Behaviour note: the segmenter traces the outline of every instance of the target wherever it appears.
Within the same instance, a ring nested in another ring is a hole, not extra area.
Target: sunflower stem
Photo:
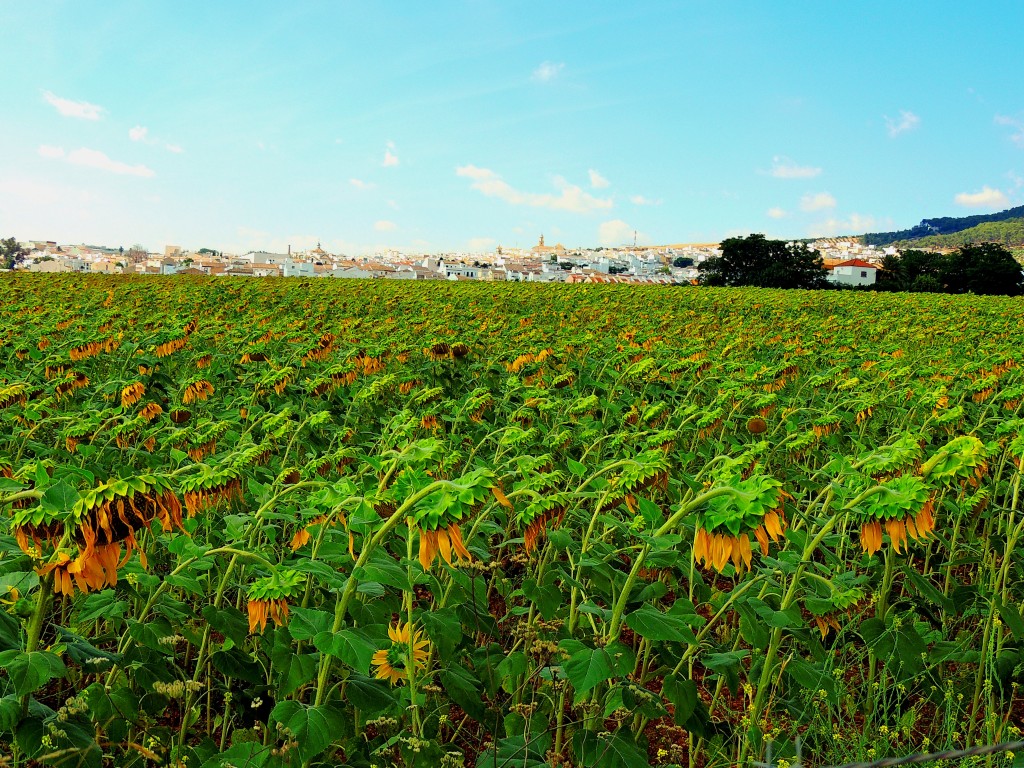
[[[448,481],[438,480],[409,497],[371,538],[364,546],[342,593],[337,601],[331,632],[336,633],[341,629],[349,605],[355,593],[358,583],[355,574],[367,561],[372,553],[400,522],[404,520],[407,511],[420,501],[436,491],[450,485]],[[317,707],[322,704],[328,690],[327,685],[333,658],[325,654],[321,660],[314,703]]]

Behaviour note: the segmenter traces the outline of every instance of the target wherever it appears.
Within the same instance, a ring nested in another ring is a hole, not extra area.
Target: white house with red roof
[[[846,286],[866,286],[875,285],[878,266],[860,259],[851,259],[834,264],[828,279],[835,283]]]

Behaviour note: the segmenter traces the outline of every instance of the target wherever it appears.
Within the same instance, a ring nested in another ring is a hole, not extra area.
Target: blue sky
[[[593,2],[150,2],[36,1],[0,3],[0,99],[7,115],[0,123],[0,236],[161,248],[166,244],[229,250],[303,248],[320,240],[328,250],[357,254],[389,247],[432,252],[534,244],[539,234],[572,247],[642,242],[703,242],[756,231],[780,237],[844,234],[909,227],[924,217],[989,212],[1024,203],[1024,83],[1019,32],[1024,26],[1024,2],[982,2]]]

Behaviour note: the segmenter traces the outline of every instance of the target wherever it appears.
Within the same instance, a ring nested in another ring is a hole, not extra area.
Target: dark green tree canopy
[[[12,237],[0,241],[0,268],[5,269],[13,269],[16,265],[21,263],[28,254],[28,251],[19,245],[15,239]]]
[[[965,246],[949,254],[912,250],[905,251],[899,256],[886,256],[879,274],[878,287],[883,290],[918,292],[972,293],[982,295],[1024,295],[1024,270],[1009,251],[1000,244],[987,243]]]
[[[826,270],[819,252],[810,249],[803,243],[769,240],[762,234],[752,234],[747,237],[729,238],[721,243],[722,255],[700,263],[700,283],[711,286],[746,286],[772,288],[792,288],[811,289],[828,287]]]
[[[943,279],[947,292],[954,293],[972,293],[982,295],[1021,295],[1024,291],[1024,277],[1021,266],[1007,249],[1001,245],[992,243],[964,246],[946,257]]]

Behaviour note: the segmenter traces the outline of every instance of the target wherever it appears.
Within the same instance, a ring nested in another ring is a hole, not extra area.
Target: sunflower
[[[863,551],[870,557],[881,548],[883,529],[889,536],[894,550],[898,555],[907,549],[908,537],[918,541],[928,538],[934,529],[935,525],[933,512],[934,508],[934,499],[930,497],[917,514],[907,514],[902,517],[891,517],[882,521],[876,519],[863,523],[860,533],[860,542]]]
[[[137,403],[145,392],[145,386],[140,382],[135,382],[124,387],[121,393],[121,401],[122,407],[127,408]]]
[[[424,570],[429,570],[439,552],[448,565],[452,565],[452,553],[454,552],[459,561],[465,560],[470,561],[472,558],[462,539],[461,527],[458,523],[452,522],[445,527],[441,527],[431,530],[420,528],[420,537],[419,560]]]
[[[281,626],[287,623],[289,612],[287,600],[283,598],[276,599],[254,599],[247,602],[248,621],[250,635],[258,626],[261,633],[265,629],[268,618],[272,619],[276,626]]]
[[[758,416],[748,419],[746,426],[747,430],[752,434],[761,434],[767,431],[768,426],[764,418]]]
[[[251,635],[258,628],[261,633],[265,630],[268,618],[278,627],[288,624],[289,608],[288,600],[296,595],[305,582],[305,575],[294,570],[274,568],[268,576],[258,578],[249,586],[247,606],[249,630]]]
[[[388,633],[392,642],[388,648],[376,651],[372,658],[372,664],[377,668],[375,678],[388,680],[394,685],[401,684],[408,675],[409,651],[411,646],[413,663],[417,669],[425,666],[428,656],[427,650],[428,642],[419,630],[413,628],[411,623],[389,625]]]
[[[837,634],[842,631],[837,618],[835,614],[825,614],[820,616],[816,615],[813,618],[821,635],[821,639],[824,641],[830,631],[834,629]]]

